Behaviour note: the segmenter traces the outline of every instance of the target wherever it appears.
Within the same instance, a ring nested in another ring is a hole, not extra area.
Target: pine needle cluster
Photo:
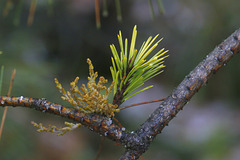
[[[164,55],[169,51],[164,49],[164,48],[159,51],[151,57],[150,55],[152,52],[158,45],[161,42],[162,38],[156,42],[154,41],[158,38],[158,34],[154,38],[150,37],[143,43],[139,51],[135,48],[137,33],[136,25],[133,30],[132,38],[129,51],[128,50],[128,41],[126,38],[124,43],[121,32],[121,30],[118,35],[118,39],[120,47],[120,52],[118,53],[114,44],[110,46],[113,55],[112,60],[112,66],[110,68],[112,75],[113,81],[115,82],[114,87],[114,92],[115,96],[114,99],[114,103],[119,105],[126,100],[147,89],[148,89],[154,86],[149,86],[142,89],[134,93],[135,90],[142,86],[145,82],[163,72],[162,70],[165,66],[163,60],[169,55]]]

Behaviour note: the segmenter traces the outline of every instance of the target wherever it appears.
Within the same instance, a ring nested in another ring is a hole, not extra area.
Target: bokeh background
[[[95,6],[94,1],[84,0],[47,0],[37,1],[36,11],[33,24],[28,27],[27,22],[31,1],[19,1],[1,0],[0,5],[0,49],[3,53],[0,57],[0,64],[5,66],[2,96],[6,96],[12,71],[15,67],[17,71],[12,92],[12,96],[22,96],[42,98],[46,98],[50,101],[70,106],[62,101],[53,79],[57,77],[67,90],[69,82],[79,75],[81,83],[87,83],[88,69],[86,59],[90,58],[99,74],[111,80],[110,70],[111,60],[110,44],[117,44],[117,34],[120,29],[124,37],[131,38],[131,33],[134,25],[138,25],[138,35],[137,46],[140,47],[141,43],[149,37],[158,34],[164,38],[158,49],[165,48],[169,50],[169,58],[164,62],[167,66],[164,72],[145,85],[153,84],[154,87],[126,101],[123,105],[162,98],[166,97],[199,62],[223,40],[240,27],[240,0],[213,0],[203,1],[195,0],[171,1],[163,0],[165,14],[160,14],[155,0],[152,0],[155,16],[153,20],[148,0],[121,0],[121,6],[123,21],[118,23],[116,16],[116,10],[114,1],[108,1],[108,8],[109,16],[105,18],[101,17],[101,28],[97,30],[95,20]],[[199,91],[177,116],[170,123],[154,141],[147,152],[142,156],[147,160],[240,160],[240,154],[240,74],[239,55],[236,55],[228,64],[209,80],[208,84]],[[7,160],[17,159],[22,160],[43,159],[50,160],[54,159],[63,160],[91,160],[96,158],[101,140],[100,136],[83,127],[59,137],[50,133],[38,133],[29,121],[41,122],[46,125],[53,124],[63,127],[65,119],[25,108],[13,108],[9,107],[0,145],[0,159]],[[160,104],[156,103],[123,110],[117,115],[117,119],[129,130],[136,130],[147,118]],[[102,151],[99,159],[118,159],[125,149],[109,140],[105,139]],[[0,118],[4,109],[0,107]],[[8,14],[6,14],[6,5],[8,5]],[[102,11],[102,1],[100,0],[101,9]]]

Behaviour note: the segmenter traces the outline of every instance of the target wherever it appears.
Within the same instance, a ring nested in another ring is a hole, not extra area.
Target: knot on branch
[[[141,151],[140,152],[144,153],[148,148],[150,144],[150,143],[153,139],[153,137],[149,135],[147,135],[145,131],[142,129],[139,130],[135,132],[132,132],[128,134],[127,135],[124,140],[124,145],[127,150],[132,150],[137,152]]]

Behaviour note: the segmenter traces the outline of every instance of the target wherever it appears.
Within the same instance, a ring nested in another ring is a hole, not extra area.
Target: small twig
[[[115,121],[122,129],[123,127],[119,121],[115,118],[112,119]]]
[[[135,133],[135,135],[126,138],[126,143],[130,145],[126,147],[126,151],[120,158],[121,160],[130,159],[137,159],[148,149],[150,144],[153,140],[163,129],[190,100],[194,94],[198,92],[201,87],[205,86],[210,77],[215,73],[222,67],[236,54],[240,52],[240,28],[219,45],[209,54],[205,57],[203,61],[198,64],[184,79],[173,91],[148,118]]]
[[[92,113],[88,113],[73,108],[67,107],[54,103],[50,102],[43,98],[31,98],[20,96],[22,97],[10,97],[0,96],[0,106],[24,107],[31,108],[33,108],[39,111],[53,114],[57,115],[74,120],[76,122],[78,122],[85,126],[87,126],[90,130],[100,134],[101,135],[107,137],[112,140],[122,144],[122,136],[126,136],[129,132],[122,130],[122,128],[121,127],[113,123],[112,119],[108,117],[98,114]]]
[[[146,104],[157,102],[165,100],[167,98],[164,98],[160,99],[154,100],[142,102],[130,105],[125,106],[121,108],[118,108],[121,110],[129,108],[134,106]]]
[[[11,106],[15,107],[19,106],[31,108],[34,108],[39,111],[46,112],[68,118],[87,126],[91,130],[112,140],[125,146],[126,152],[119,159],[137,159],[146,151],[153,140],[162,130],[176,115],[201,87],[205,85],[209,78],[228,62],[236,54],[240,52],[240,28],[219,45],[188,75],[184,79],[160,105],[141,126],[140,128],[133,132],[126,131],[113,123],[111,118],[99,114],[87,113],[71,108],[67,108],[61,105],[50,102],[44,99],[22,97],[10,97],[0,96],[0,106],[4,107],[7,106]]]
[[[6,106],[4,110],[1,123],[0,130],[0,141],[1,139],[3,128],[5,121],[8,107]],[[16,69],[14,69],[12,73],[11,80],[10,79],[10,84],[8,92],[8,98],[10,96],[13,84],[13,82],[15,77],[16,71]]]

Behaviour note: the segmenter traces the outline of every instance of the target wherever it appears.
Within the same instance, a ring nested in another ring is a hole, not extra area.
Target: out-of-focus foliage
[[[111,53],[109,44],[117,44],[116,35],[120,29],[126,37],[131,38],[132,27],[137,24],[140,35],[138,42],[144,41],[150,35],[158,34],[165,39],[160,45],[160,49],[164,46],[170,50],[171,55],[166,62],[167,67],[162,75],[153,79],[154,87],[125,102],[133,103],[162,98],[168,95],[184,77],[195,66],[218,44],[228,36],[236,29],[240,27],[239,14],[240,1],[232,0],[211,0],[205,1],[189,0],[179,1],[175,0],[169,1],[163,0],[165,15],[158,14],[157,1],[152,0],[156,19],[152,20],[148,2],[139,0],[121,1],[122,15],[123,20],[120,24],[116,18],[115,2],[108,1],[108,8],[109,16],[101,19],[101,30],[96,29],[95,18],[95,6],[94,1],[84,0],[55,0],[37,1],[36,10],[32,27],[27,26],[30,6],[30,1],[19,1],[17,5],[11,5],[7,16],[3,15],[4,10],[7,0],[2,0],[0,4],[0,50],[4,53],[0,57],[0,66],[5,65],[2,94],[6,96],[12,69],[16,67],[17,71],[12,92],[13,96],[41,97],[57,103],[62,103],[53,80],[55,76],[66,85],[73,77],[80,76],[80,83],[87,83],[88,70],[85,61],[88,57],[93,61],[98,73],[111,80],[111,75],[109,70]],[[208,83],[179,114],[153,143],[147,153],[143,155],[146,159],[178,160],[183,159],[240,159],[239,152],[240,145],[239,114],[240,79],[239,54],[230,63],[216,74]],[[82,128],[60,137],[49,134],[38,134],[30,123],[31,120],[60,125],[64,120],[58,117],[23,108],[9,108],[0,146],[0,159],[95,159],[100,141],[100,137],[86,129]],[[145,107],[138,107],[121,111],[119,115],[120,122],[128,129],[133,129],[138,127],[159,104],[152,104]],[[123,147],[115,146],[111,141],[105,141],[100,159],[117,159],[123,151]],[[0,109],[1,115],[4,109]],[[135,44],[140,47],[140,43]],[[112,150],[117,152],[108,152]]]

